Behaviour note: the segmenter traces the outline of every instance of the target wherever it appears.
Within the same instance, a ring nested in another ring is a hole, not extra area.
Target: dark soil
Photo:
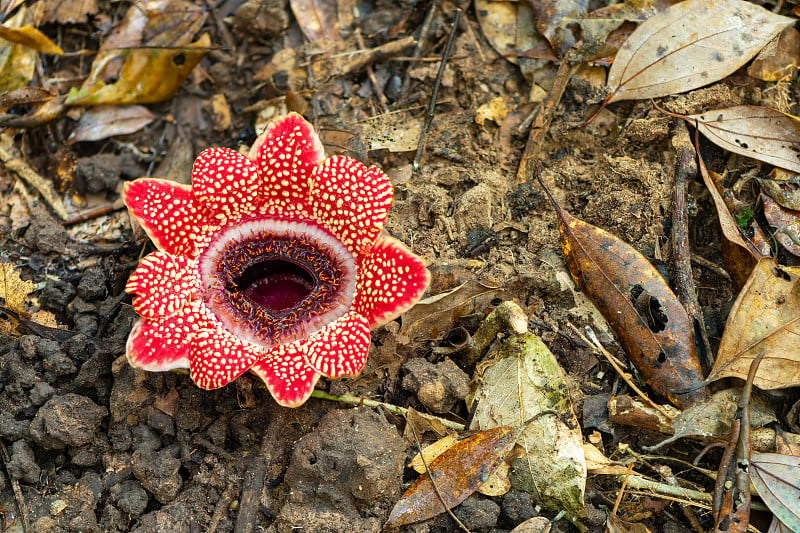
[[[417,447],[401,421],[381,410],[312,399],[297,410],[279,409],[257,379],[246,375],[220,390],[203,392],[183,373],[146,373],[127,365],[125,343],[135,315],[123,285],[142,254],[154,250],[143,235],[134,232],[123,209],[65,227],[34,194],[20,188],[15,175],[0,166],[0,258],[36,285],[25,311],[48,311],[55,321],[47,324],[41,313],[28,316],[29,328],[9,318],[0,323],[0,438],[5,449],[5,475],[0,471],[0,530],[38,532],[274,531],[343,532],[380,531],[393,505],[416,475],[405,466]],[[533,106],[527,102],[530,86],[517,67],[502,58],[486,43],[471,11],[467,11],[452,53],[420,170],[412,171],[413,152],[368,151],[362,121],[381,112],[365,71],[349,72],[312,87],[269,62],[282,50],[297,51],[301,73],[310,54],[286,1],[247,1],[262,11],[224,19],[237,49],[224,48],[217,23],[210,16],[204,24],[215,46],[171,102],[148,106],[159,118],[141,131],[125,137],[70,145],[78,167],[75,181],[60,191],[88,209],[118,201],[123,182],[146,174],[188,182],[193,157],[208,145],[239,147],[254,141],[253,124],[301,107],[320,132],[328,153],[346,153],[383,168],[393,179],[397,195],[386,230],[428,261],[433,278],[428,295],[450,290],[470,278],[499,286],[528,311],[531,327],[555,353],[572,383],[574,408],[588,436],[597,427],[606,446],[652,444],[664,436],[609,426],[598,414],[610,394],[624,389],[611,370],[571,334],[567,322],[595,327],[612,352],[622,353],[570,284],[560,248],[555,217],[535,182],[517,183],[515,177],[528,132],[517,128]],[[670,260],[669,227],[674,163],[669,122],[647,102],[617,104],[586,128],[578,128],[597,92],[589,75],[576,77],[567,89],[546,142],[540,175],[565,210],[626,240],[648,258]],[[395,323],[374,332],[370,360],[360,377],[317,385],[334,394],[348,393],[461,420],[468,418],[464,402],[473,368],[459,359],[452,335],[473,332],[496,301],[480,304],[456,323],[440,324],[444,335],[402,343]],[[472,531],[509,531],[531,517],[557,513],[536,508],[527,492],[512,491],[499,497],[472,496],[453,512]],[[423,62],[403,88],[408,62],[381,60],[373,66],[399,124],[424,115],[437,69]],[[356,20],[369,47],[416,32],[430,5],[425,1],[359,3],[367,17]],[[45,127],[15,131],[15,142],[31,165],[47,173],[75,122],[65,116]],[[726,82],[672,99],[672,109],[690,112],[766,98],[757,87]],[[698,254],[720,264],[719,232],[711,202],[699,183],[692,183],[692,242]],[[713,341],[717,343],[735,288],[714,270],[694,268]],[[63,34],[64,49],[96,48],[103,31],[129,7],[100,0],[99,15]],[[596,507],[611,507],[619,485],[590,477],[587,495],[589,531],[603,531],[606,517]],[[424,57],[439,56],[453,16],[454,4],[441,1]],[[675,505],[648,519],[653,531],[687,531],[686,520]],[[511,113],[499,123],[476,124],[476,108],[501,95]],[[88,70],[76,57],[43,64],[46,79],[65,69],[77,76]],[[424,524],[402,528],[417,533],[457,530],[450,516],[442,515]],[[230,110],[229,125],[213,112],[212,100],[222,94]],[[242,2],[224,2],[217,11],[221,18],[231,16]],[[43,30],[53,37],[68,26],[53,24]],[[576,531],[563,519],[554,525],[555,531]]]

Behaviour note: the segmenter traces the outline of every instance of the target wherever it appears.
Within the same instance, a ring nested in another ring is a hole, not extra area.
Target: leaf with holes
[[[543,416],[530,422],[517,439],[523,453],[512,461],[511,483],[513,488],[527,492],[532,496],[537,504],[552,510],[563,510],[576,517],[585,516],[584,497],[587,470],[582,444],[582,434],[573,410],[563,370],[554,356],[540,338],[531,333],[510,336],[500,347],[496,357],[480,365],[473,380],[471,405],[475,406],[470,429],[484,429],[496,426],[521,424],[545,411],[555,411],[558,416]]]
[[[796,172],[800,172],[800,124],[796,118],[771,108],[759,106],[743,105],[684,117],[692,125],[696,124],[700,132],[715,144],[726,150]]]
[[[755,56],[766,44],[786,27],[794,23],[795,19],[777,15],[755,4],[741,0],[687,0],[678,3],[642,23],[631,35],[618,52],[608,76],[608,85],[613,90],[607,102],[631,99],[654,98],[687,91],[715,82],[731,74]]]
[[[730,312],[720,344],[716,361],[708,379],[715,380],[727,377],[746,378],[751,362],[762,351],[766,352],[754,381],[754,385],[762,389],[773,389],[800,386],[800,344],[797,340],[800,335],[800,267],[776,267],[773,259],[765,258],[759,261],[746,284],[740,292]]]
[[[462,439],[458,443],[441,454],[428,464],[428,472],[419,477],[407,490],[393,508],[385,528],[392,528],[429,519],[445,511],[442,503],[443,499],[448,510],[462,502],[485,482],[491,473],[497,469],[514,446],[516,440],[525,426],[515,427],[504,426],[477,432]],[[433,473],[435,488],[429,473]]]
[[[791,455],[785,455],[769,453],[754,453],[751,458],[751,481],[757,492],[767,506],[780,521],[791,531],[800,531],[800,486],[800,457]]]
[[[705,394],[699,386],[702,380],[702,372],[695,346],[692,327],[688,315],[665,281],[648,260],[629,245],[607,232],[572,216],[565,211],[551,198],[558,215],[561,244],[568,267],[579,288],[588,296],[611,326],[630,360],[651,388],[679,407],[686,408]],[[685,394],[675,394],[688,388],[693,390]]]
[[[171,48],[139,48],[127,50],[125,54],[125,61],[119,74],[119,78],[113,83],[106,84],[101,78],[106,61],[114,58],[120,53],[116,49],[99,53],[94,63],[92,72],[81,88],[70,93],[66,100],[65,105],[134,104],[155,103],[164,101],[173,97],[192,70],[206,54],[211,43],[209,35],[204,33],[197,41],[186,46]]]

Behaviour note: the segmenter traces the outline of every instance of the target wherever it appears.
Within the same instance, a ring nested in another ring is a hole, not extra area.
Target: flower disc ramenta
[[[279,405],[298,406],[308,398],[321,374],[333,378],[360,373],[368,356],[370,330],[393,319],[416,303],[428,285],[428,273],[421,260],[398,241],[381,233],[394,197],[391,183],[382,171],[344,156],[326,158],[314,129],[298,114],[290,114],[271,123],[245,156],[225,147],[204,150],[194,162],[191,187],[156,178],[141,178],[127,183],[123,195],[132,217],[137,219],[159,250],[143,258],[125,288],[134,295],[133,306],[139,316],[127,342],[127,357],[133,366],[155,372],[188,367],[192,379],[202,388],[211,389],[224,386],[248,370],[261,378]]]

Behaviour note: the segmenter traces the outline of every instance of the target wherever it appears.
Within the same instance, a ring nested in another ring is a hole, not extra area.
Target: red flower
[[[262,379],[279,405],[298,406],[308,398],[321,374],[333,378],[357,375],[364,366],[370,342],[370,330],[395,318],[418,301],[428,282],[428,273],[420,259],[393,238],[380,234],[393,199],[392,184],[382,171],[341,155],[325,159],[322,146],[312,127],[300,116],[294,113],[272,122],[252,147],[247,157],[225,147],[204,150],[194,162],[191,187],[159,179],[141,178],[126,184],[123,196],[132,216],[138,220],[159,250],[143,258],[125,288],[135,295],[132,305],[141,318],[135,323],[127,344],[127,358],[133,366],[155,372],[187,367],[196,385],[208,389],[223,387],[249,369]]]

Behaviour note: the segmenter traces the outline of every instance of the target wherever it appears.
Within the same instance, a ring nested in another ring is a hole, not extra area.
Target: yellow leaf
[[[5,301],[5,307],[12,311],[19,313],[23,312],[25,298],[34,290],[34,284],[30,281],[23,281],[14,269],[13,265],[6,263],[0,263],[0,295]]]

